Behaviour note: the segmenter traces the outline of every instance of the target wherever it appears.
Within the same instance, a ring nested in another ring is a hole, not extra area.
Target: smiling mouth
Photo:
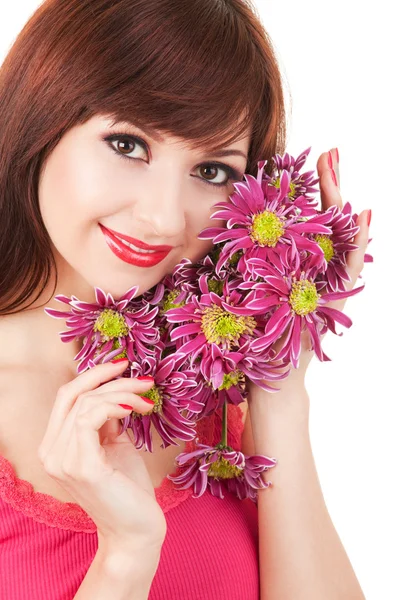
[[[129,264],[142,267],[150,267],[155,265],[162,261],[168,255],[172,248],[165,250],[150,250],[139,248],[133,244],[121,238],[110,230],[103,226],[99,223],[100,228],[109,247],[115,256]]]
[[[120,238],[119,236],[115,235],[115,237],[117,237],[120,242],[130,248],[136,252],[146,254],[153,254],[158,251],[154,250],[147,250],[141,249],[126,241]]]

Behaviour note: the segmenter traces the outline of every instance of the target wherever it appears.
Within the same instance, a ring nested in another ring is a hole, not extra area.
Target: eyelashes
[[[113,142],[120,141],[138,145],[147,152],[147,143],[139,137],[128,134],[120,133],[116,133],[103,138],[103,139],[117,156],[125,160],[143,160],[135,157],[130,157],[116,149]],[[217,188],[227,188],[232,181],[241,181],[243,178],[240,172],[225,164],[213,162],[211,163],[204,163],[196,168],[206,167],[210,167],[225,171],[228,177],[227,181],[220,183],[216,183],[208,180],[202,177],[198,178],[207,185]]]

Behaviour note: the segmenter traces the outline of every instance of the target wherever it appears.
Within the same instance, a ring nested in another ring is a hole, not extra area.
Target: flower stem
[[[221,445],[227,446],[227,401],[225,401],[223,405],[222,420],[222,432]]]

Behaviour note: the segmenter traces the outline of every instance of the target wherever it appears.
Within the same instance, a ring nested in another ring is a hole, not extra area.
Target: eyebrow
[[[135,125],[133,122],[125,120],[121,121],[117,120],[112,123],[113,126],[117,124],[126,125],[133,127],[139,128],[147,135],[155,140],[159,143],[163,143],[164,138],[154,129],[144,125]],[[208,155],[212,157],[240,156],[241,156],[247,161],[249,156],[240,150],[236,149],[223,149],[221,150],[212,150],[207,152]]]

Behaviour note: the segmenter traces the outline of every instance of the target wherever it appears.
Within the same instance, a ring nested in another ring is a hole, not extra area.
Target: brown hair
[[[38,185],[41,167],[62,136],[72,127],[84,123],[96,114],[107,114],[119,121],[126,120],[145,125],[187,140],[194,149],[205,147],[221,148],[241,136],[248,127],[253,127],[246,172],[257,175],[257,161],[285,151],[286,139],[286,118],[282,80],[272,44],[250,0],[47,0],[38,8],[17,37],[0,70],[0,315],[10,314],[37,292],[28,307],[40,296],[49,280],[55,264],[49,237],[39,212]],[[246,117],[239,123],[238,114]],[[265,170],[271,174],[269,162]]]

